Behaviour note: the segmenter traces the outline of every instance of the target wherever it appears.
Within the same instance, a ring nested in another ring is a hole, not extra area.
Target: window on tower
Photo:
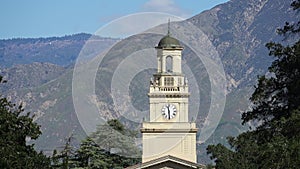
[[[173,72],[173,60],[172,56],[167,56],[166,59],[166,71],[169,72]]]
[[[165,86],[174,86],[174,78],[172,77],[166,77],[165,76],[164,81]]]

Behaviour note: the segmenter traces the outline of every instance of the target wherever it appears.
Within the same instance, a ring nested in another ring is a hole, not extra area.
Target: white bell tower
[[[150,107],[150,120],[143,122],[141,130],[143,137],[143,152],[142,161],[143,163],[149,161],[162,157],[170,155],[176,157],[196,163],[197,162],[196,149],[196,135],[197,131],[196,124],[188,119],[188,103],[189,99],[188,82],[183,73],[181,68],[182,54],[183,47],[180,44],[178,40],[170,36],[170,32],[168,30],[168,34],[161,39],[156,47],[157,53],[157,64],[158,62],[157,72],[151,80],[150,89],[148,94]]]

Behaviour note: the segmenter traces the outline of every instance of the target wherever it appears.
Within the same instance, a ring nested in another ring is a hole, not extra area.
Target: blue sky
[[[193,16],[201,12],[201,11],[209,9],[217,5],[229,1],[227,0],[1,0],[0,5],[0,39],[24,37],[38,37],[61,36],[84,32],[87,33],[93,33],[102,26],[117,18],[131,14],[141,12],[163,12],[186,18]]]

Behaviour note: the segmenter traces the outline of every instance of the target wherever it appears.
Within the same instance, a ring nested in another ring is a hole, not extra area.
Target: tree
[[[140,151],[136,148],[133,140],[128,138],[127,136],[134,136],[133,132],[125,129],[124,125],[117,120],[110,120],[104,125],[98,126],[96,131],[84,140],[82,142],[79,148],[76,153],[76,160],[79,162],[77,167],[93,169],[102,168],[106,169],[115,168],[123,168],[140,162],[140,158],[133,158],[126,156],[121,156],[127,153],[134,153],[132,155],[140,155]],[[115,148],[119,152],[117,153],[113,152]],[[125,149],[127,152],[125,153]]]
[[[68,137],[62,151],[59,153],[55,150],[51,159],[53,169],[54,168],[61,168],[66,169],[70,168],[79,169],[96,169],[100,168],[107,169],[116,168],[114,169],[120,168],[120,169],[140,162],[140,158],[133,158],[125,156],[122,156],[122,154],[114,153],[112,150],[117,147],[117,149],[127,150],[132,153],[137,153],[134,155],[140,155],[137,146],[136,148],[133,140],[127,138],[126,136],[135,136],[134,132],[126,129],[123,124],[116,120],[109,120],[105,125],[99,125],[94,133],[93,133],[81,142],[79,149],[75,150],[71,144],[73,136]],[[126,138],[122,141],[119,141],[124,138]],[[121,148],[123,145],[123,149]]]
[[[66,138],[65,141],[65,145],[61,148],[63,148],[58,154],[57,150],[54,150],[53,153],[51,160],[51,164],[52,168],[56,168],[65,169],[73,168],[77,165],[77,161],[75,159],[75,152],[74,147],[72,144],[74,138],[72,133],[71,135]]]
[[[75,166],[73,158],[74,158],[75,154],[73,146],[72,147],[73,134],[70,135],[70,136],[66,138],[66,142],[62,151],[61,154],[60,158],[62,159],[62,169],[68,169],[73,166]]]
[[[112,163],[112,162],[108,156],[108,153],[104,150],[99,147],[100,146],[96,144],[92,138],[88,137],[86,139],[82,141],[82,142],[79,149],[78,148],[76,156],[79,163],[79,167],[87,168],[91,169],[104,168],[110,168],[110,163]]]
[[[23,111],[22,105],[18,106],[10,102],[4,97],[0,96],[0,148],[0,168],[20,168],[24,169],[28,168],[31,169],[46,168],[50,168],[50,162],[49,158],[45,156],[42,152],[35,152],[33,144],[28,144],[26,140],[29,139],[34,140],[38,138],[41,133],[39,125],[34,122],[29,113],[24,114],[24,109]],[[0,83],[4,82],[0,75]]]
[[[58,150],[54,149],[52,155],[51,160],[51,164],[52,168],[57,168],[61,166],[60,161],[60,156],[57,151]]]
[[[125,128],[122,123],[121,123],[117,120],[113,119],[115,120],[109,120],[106,124],[97,126],[97,128],[95,132],[91,134],[91,138],[103,149],[109,152],[121,155],[122,156],[129,156],[136,155],[140,154],[140,151],[136,148],[134,140],[135,134],[134,132],[125,129]]]
[[[215,159],[216,164],[216,168],[298,168],[300,165],[300,79],[300,42],[299,38],[300,26],[299,20],[297,23],[286,23],[282,29],[278,29],[278,33],[284,36],[286,40],[295,41],[289,45],[284,45],[279,43],[271,42],[266,45],[270,52],[269,55],[275,57],[275,60],[269,68],[269,72],[270,76],[261,76],[258,80],[258,84],[255,88],[255,90],[250,99],[253,105],[252,110],[243,113],[242,120],[243,124],[256,122],[254,123],[259,124],[253,129],[241,134],[237,138],[229,137],[228,142],[231,147],[231,150],[220,144],[216,145],[210,145],[207,149],[209,154],[211,154],[211,159]],[[296,0],[292,4],[293,9],[299,12],[300,6],[300,1]]]

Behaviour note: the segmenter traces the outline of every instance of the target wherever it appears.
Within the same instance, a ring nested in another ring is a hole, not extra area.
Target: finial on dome
[[[167,35],[170,36],[170,17],[168,20],[168,31]]]
[[[167,35],[164,36],[159,42],[157,47],[155,48],[164,48],[181,49],[182,51],[183,47],[180,44],[178,40],[172,37],[171,38],[170,31],[170,18],[168,21],[168,28]]]

